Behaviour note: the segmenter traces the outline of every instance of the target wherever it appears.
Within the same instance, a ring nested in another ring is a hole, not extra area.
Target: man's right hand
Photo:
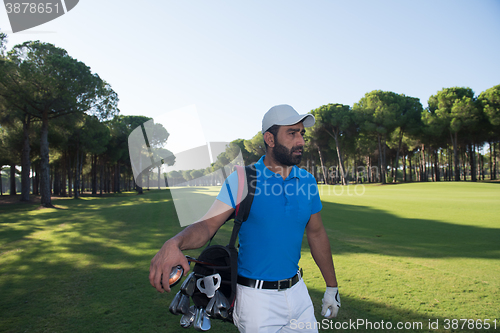
[[[151,261],[149,279],[152,286],[162,293],[165,291],[170,292],[169,277],[173,267],[180,265],[183,267],[185,276],[190,269],[188,261],[177,245],[172,240],[168,240],[161,248]]]
[[[196,249],[202,247],[215,233],[224,223],[234,210],[232,207],[216,199],[212,206],[204,217],[195,223],[190,225],[184,229],[178,234],[164,243],[162,247],[151,261],[149,279],[152,286],[156,288],[159,292],[170,291],[169,278],[172,268],[180,264],[184,270],[184,275],[187,275],[190,268],[189,264],[181,249]]]

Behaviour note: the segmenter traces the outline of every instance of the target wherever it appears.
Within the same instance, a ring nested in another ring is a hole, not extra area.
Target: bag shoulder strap
[[[244,166],[246,167],[236,166],[238,175],[238,184],[237,203],[235,210],[234,224],[230,241],[228,245],[229,248],[235,248],[236,239],[238,235],[241,224],[248,219],[248,218],[253,201],[257,182],[257,177],[255,165]],[[247,195],[242,200],[242,196],[245,191],[246,188]]]

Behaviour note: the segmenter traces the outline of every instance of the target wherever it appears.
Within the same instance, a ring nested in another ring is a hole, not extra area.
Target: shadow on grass
[[[315,306],[315,313],[318,327],[320,332],[356,332],[444,332],[443,327],[445,318],[428,316],[398,308],[384,304],[357,298],[347,297],[341,297],[342,305],[336,318],[330,319],[326,319],[321,316],[321,300],[324,294],[311,288],[309,292]],[[436,323],[436,319],[439,323],[439,330],[429,329],[430,323]],[[453,332],[461,332],[461,330],[456,330]],[[471,330],[466,331],[471,333]],[[390,315],[383,315],[389,313]]]
[[[175,332],[180,330],[179,317],[170,314],[167,309],[175,293],[159,294],[148,282],[150,260],[165,241],[181,230],[168,191],[156,192],[151,191],[143,196],[129,196],[103,199],[64,201],[65,210],[48,210],[31,214],[37,206],[4,210],[0,240],[0,332],[43,331],[78,332]],[[214,322],[213,332],[236,332],[232,324]],[[230,226],[225,226],[216,238],[223,244],[229,237]]]
[[[40,215],[31,215],[29,208],[2,211],[6,219],[0,233],[0,332],[54,332],[180,332],[179,317],[168,313],[168,307],[178,287],[171,294],[160,294],[150,286],[148,279],[150,260],[165,241],[182,229],[179,225],[169,192],[149,192],[142,196],[133,195],[100,199],[78,200],[61,203],[68,209],[47,211]],[[456,257],[498,258],[498,253],[493,250],[500,235],[498,230],[456,225],[426,220],[403,219],[372,209],[324,202],[323,219],[333,223],[325,223],[331,239],[334,253],[380,253],[397,256],[422,257]],[[424,330],[428,322],[436,319],[421,314],[360,299],[344,297],[338,322],[360,319],[367,319],[374,322],[386,321],[409,321],[422,322]],[[228,223],[213,240],[221,244],[227,244],[232,224]],[[214,321],[212,332],[237,332],[231,324]],[[323,319],[319,314],[322,294],[312,288],[310,292],[315,304],[317,320]],[[382,318],[378,309],[391,313],[391,318]],[[44,230],[53,233],[51,237],[41,234]],[[195,257],[201,250],[191,252]],[[479,249],[470,248],[479,245]]]
[[[354,206],[327,202],[323,203],[322,217],[333,247],[333,253],[375,253],[393,256],[431,258],[459,257],[464,258],[481,258],[500,259],[500,249],[497,245],[500,238],[500,229],[460,225],[425,219],[414,219],[402,218],[376,209],[360,206]]]

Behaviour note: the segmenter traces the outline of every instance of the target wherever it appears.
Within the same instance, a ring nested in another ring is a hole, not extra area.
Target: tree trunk
[[[411,160],[412,162],[412,157],[410,153],[408,153],[409,169],[409,181],[411,182],[413,181],[412,172],[412,165]]]
[[[321,167],[323,178],[325,185],[329,183],[327,181],[326,170],[323,161],[321,151],[319,147],[320,146],[316,146],[318,151],[319,156],[321,165]]]
[[[80,182],[81,186],[80,187],[80,194],[83,194],[85,188],[85,184],[83,172],[83,164],[85,157],[83,150],[79,153],[81,154],[80,159],[79,171],[78,176],[81,181]]]
[[[67,171],[66,165],[67,163],[67,159],[66,154],[67,156],[67,151],[65,150],[64,149],[63,154],[61,166],[61,196],[66,197],[67,195],[66,183]]]
[[[462,150],[463,150],[463,157],[462,162],[464,178],[464,181],[467,181],[467,166],[466,168],[467,160],[467,148],[464,146]]]
[[[115,166],[115,175],[114,180],[115,178],[115,193],[119,193],[121,192],[120,183],[120,161],[118,160]],[[149,189],[149,177],[148,179],[148,191]],[[149,171],[148,173],[148,178],[149,176]]]
[[[369,156],[365,156],[365,163],[367,168],[365,172],[364,171],[364,175],[366,175],[366,179],[364,181],[369,183],[370,182],[370,178],[369,169],[370,171],[369,162]]]
[[[382,148],[381,135],[379,134],[377,134],[379,149],[379,160],[381,179],[381,183],[384,184],[386,183],[386,169],[383,156]],[[385,154],[385,150],[384,148],[384,152]]]
[[[328,131],[327,132],[330,136],[334,138],[336,144],[336,148],[338,159],[341,176],[341,181],[343,186],[347,184],[345,177],[346,174],[344,170],[345,170],[343,158],[341,151],[340,143],[338,137],[338,132],[334,130],[333,134]]]
[[[402,157],[403,169],[403,182],[406,182],[407,181],[406,168],[406,153],[403,153]]]
[[[472,143],[469,143],[469,148],[470,162],[471,180],[472,182],[476,182],[477,180],[476,168],[475,157],[475,150]]]
[[[44,110],[42,117],[41,136],[40,159],[40,183],[41,205],[44,207],[53,207],[51,202],[50,179],[49,152],[48,133],[48,127],[49,123],[48,114],[48,110]]]
[[[450,151],[448,147],[448,156],[449,176],[448,180],[451,181],[452,181],[453,169],[453,165],[452,167],[453,162],[452,158],[452,154],[450,154]]]
[[[100,162],[100,180],[99,184],[100,192],[100,196],[102,196],[104,187],[104,159],[101,157],[99,158]]]
[[[396,158],[396,166],[395,164],[396,171],[394,179],[394,182],[397,182],[397,172],[399,165],[399,155],[401,150],[402,144],[403,132],[404,131],[400,130],[400,136],[398,148]],[[403,169],[405,169],[404,166]]]
[[[495,180],[496,180],[497,163],[496,152],[496,143],[493,143],[493,168],[492,179]]]
[[[485,181],[485,176],[484,157],[481,153],[481,151],[478,151],[478,156],[480,160],[481,167],[480,168],[480,172],[481,180]]]
[[[91,154],[91,167],[92,165],[91,171],[91,175],[92,179],[91,181],[92,195],[96,195],[97,193],[97,155],[95,154]]]
[[[21,165],[22,169],[21,174],[21,201],[30,201],[30,171],[31,167],[30,162],[30,148],[29,131],[31,119],[31,116],[27,114],[23,118],[23,146],[21,156]]]
[[[391,176],[393,180],[394,183],[395,175],[395,170],[394,165],[395,165],[392,155],[390,158],[391,174]]]
[[[60,194],[60,181],[59,177],[58,166],[54,167],[52,172],[53,172],[52,180],[53,186],[53,193],[55,196],[59,196]]]
[[[39,180],[40,176],[39,171],[39,163],[35,165],[33,165],[33,174],[34,174],[32,178],[33,188],[33,194],[35,195],[39,195]]]
[[[15,195],[17,194],[16,189],[16,180],[15,175],[16,171],[15,164],[10,164],[10,195]]]
[[[386,144],[386,140],[385,136],[386,135],[382,136],[382,152],[383,150],[382,157],[382,166],[383,170],[382,175],[382,182],[385,183],[386,183],[387,179],[387,164],[386,153],[386,149],[387,145]]]
[[[456,131],[454,134],[450,132],[452,144],[453,145],[454,161],[455,181],[460,181],[460,177],[459,160],[457,142],[458,138],[458,134]]]
[[[79,143],[77,143],[75,158],[74,171],[75,169],[74,182],[74,198],[77,199],[80,197],[79,188],[80,190],[80,179],[79,181],[80,176],[79,167],[80,163],[79,158],[80,158],[79,149]]]
[[[434,182],[436,181],[435,176],[435,168],[433,162],[432,164],[433,151],[432,147],[430,152],[429,150],[428,157],[428,161],[430,162],[431,176],[432,181]]]
[[[71,159],[72,161],[70,154],[68,153],[67,157],[67,161],[68,179],[68,196],[71,197],[73,196],[73,169],[71,165]]]
[[[425,182],[429,180],[428,179],[426,163],[425,149],[425,145],[423,144],[422,143],[421,154],[421,174],[422,172],[421,181],[423,181]]]
[[[434,152],[435,156],[434,170],[435,176],[435,181],[438,182],[440,181],[440,175],[439,158],[438,151],[437,148]]]
[[[158,185],[158,190],[162,189],[161,188],[160,186],[161,182],[160,183],[161,175],[161,166],[158,166],[157,169]],[[127,187],[128,187],[130,183],[128,180],[128,183]]]

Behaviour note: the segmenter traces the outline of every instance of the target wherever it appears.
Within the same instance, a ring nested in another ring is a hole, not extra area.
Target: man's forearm
[[[184,250],[195,249],[202,247],[210,238],[212,236],[210,231],[205,222],[201,221],[188,226],[180,232],[175,236],[168,240],[167,242],[171,243],[176,246],[182,251]]]
[[[332,257],[331,253],[331,249],[328,237],[326,233],[323,228],[323,232],[319,232],[313,235],[308,234],[308,240],[312,255],[324,278],[325,282],[328,287],[337,287],[337,283],[335,271]]]

